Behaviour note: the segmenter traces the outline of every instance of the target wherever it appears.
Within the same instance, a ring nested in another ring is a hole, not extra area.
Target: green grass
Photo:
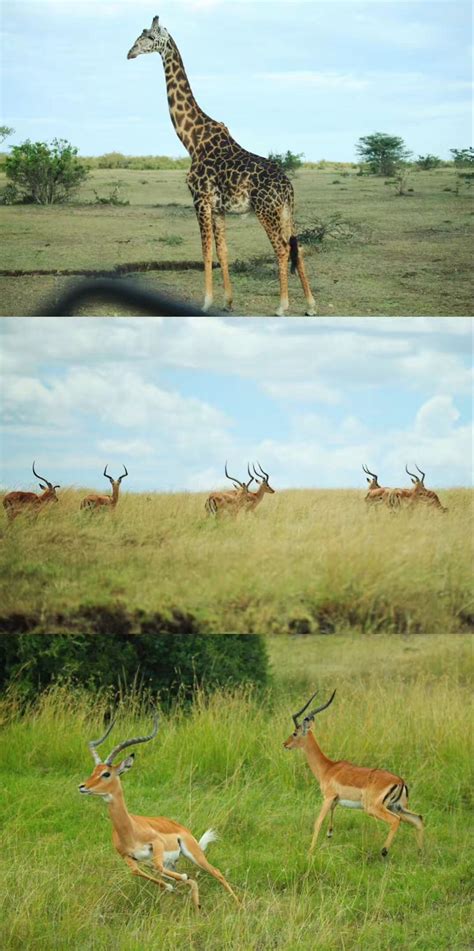
[[[349,226],[350,237],[324,240],[322,254],[317,247],[306,247],[307,269],[315,291],[320,315],[466,315],[471,313],[470,238],[472,231],[472,202],[466,188],[456,195],[456,173],[452,168],[411,172],[409,186],[415,190],[405,196],[396,196],[393,188],[377,177],[358,177],[354,171],[340,176],[331,169],[303,168],[295,179],[298,230],[302,230],[317,217],[325,220],[337,213]],[[1,208],[0,236],[4,238],[0,269],[22,272],[17,276],[0,276],[3,315],[26,315],[40,311],[45,300],[56,299],[77,278],[60,274],[65,270],[111,270],[120,265],[132,265],[131,273],[146,286],[202,303],[203,283],[200,236],[183,170],[115,169],[93,169],[72,206],[6,206]],[[274,314],[278,300],[278,278],[273,253],[265,233],[255,218],[228,216],[228,242],[234,288],[235,313],[243,315]],[[304,300],[297,277],[290,278],[291,313],[304,314]],[[108,197],[118,181],[120,198],[131,203],[127,206],[93,205],[96,195]],[[215,272],[215,306],[222,306],[222,282],[219,270]],[[95,305],[83,313],[120,313],[114,305]],[[140,270],[158,262],[165,270]],[[39,269],[54,272],[46,275],[33,273]],[[177,262],[186,262],[183,269],[177,269]],[[0,173],[0,187],[6,178]]]
[[[212,824],[222,837],[208,848],[210,860],[223,870],[244,904],[241,911],[211,877],[198,873],[203,913],[194,915],[185,887],[165,896],[150,884],[133,878],[112,847],[106,808],[100,801],[80,798],[76,786],[88,776],[93,764],[86,743],[101,729],[106,700],[70,690],[54,690],[21,715],[12,697],[1,702],[2,754],[0,773],[3,825],[0,865],[2,904],[2,946],[7,949],[116,949],[131,951],[190,949],[267,951],[370,951],[464,949],[469,948],[469,806],[472,795],[470,734],[466,728],[473,643],[463,637],[404,638],[395,636],[275,638],[268,640],[274,671],[272,688],[263,699],[242,692],[217,694],[209,701],[200,700],[191,712],[162,716],[157,741],[138,749],[134,769],[123,779],[126,801],[132,813],[173,816],[199,835]],[[322,799],[302,754],[285,752],[281,745],[292,729],[291,714],[318,685],[323,699],[337,686],[336,701],[317,721],[317,737],[328,756],[389,768],[403,776],[409,786],[411,807],[426,818],[425,852],[418,854],[413,829],[401,827],[387,860],[380,858],[386,827],[357,812],[337,810],[333,840],[323,837],[312,860],[307,856],[313,822]],[[149,722],[136,699],[124,704],[114,735],[118,739],[147,727]]]
[[[255,514],[217,522],[205,516],[203,494],[121,494],[116,511],[86,512],[78,510],[83,491],[59,489],[60,503],[44,508],[36,519],[23,514],[9,525],[4,516],[1,524],[0,595],[3,617],[26,615],[39,631],[78,629],[72,615],[92,606],[134,612],[170,614],[175,609],[195,616],[203,632],[242,632],[279,633],[305,630],[342,633],[352,630],[439,633],[466,629],[473,624],[471,516],[472,494],[467,490],[440,491],[440,499],[450,510],[444,514],[425,508],[409,512],[366,511],[363,492],[310,490],[276,492],[265,497]]]

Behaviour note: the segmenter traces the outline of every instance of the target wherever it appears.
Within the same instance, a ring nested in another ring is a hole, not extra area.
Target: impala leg
[[[390,827],[389,833],[382,849],[382,856],[386,856],[391,845],[395,835],[399,828],[400,824],[400,817],[391,812],[381,803],[373,803],[366,806],[366,813],[387,823]]]
[[[165,882],[146,873],[139,868],[137,861],[128,856],[124,856],[125,861],[131,870],[133,875],[147,879],[166,891],[173,891],[173,886],[172,886]]]
[[[184,883],[190,887],[192,900],[197,911],[200,907],[198,885],[193,879],[188,878],[187,874],[183,873],[179,873],[164,867],[163,860],[164,855],[161,843],[153,843],[153,864],[161,876],[180,882]]]
[[[337,803],[336,801],[333,801],[330,811],[329,825],[327,833],[327,838],[331,838],[333,834],[334,813]]]
[[[227,246],[225,232],[225,218],[223,214],[214,214],[212,220],[213,229],[217,255],[222,272],[226,309],[232,311],[233,295],[232,288],[229,274]]]
[[[422,816],[415,814],[403,807],[401,807],[398,814],[401,821],[411,825],[416,829],[417,846],[421,849],[423,848],[424,832],[424,824]]]
[[[309,852],[310,856],[313,851],[323,822],[326,816],[330,810],[334,809],[337,803],[337,797],[332,796],[324,801],[321,810],[314,824],[313,834]]]
[[[196,841],[186,838],[180,837],[178,841],[182,852],[184,856],[217,879],[220,883],[233,898],[238,905],[241,904],[238,898],[220,870],[210,864],[206,858],[204,853]]]
[[[211,207],[208,203],[202,202],[196,202],[195,207],[201,234],[202,251],[203,257],[205,277],[205,297],[203,307],[204,312],[211,307],[213,300],[212,256],[212,214]]]

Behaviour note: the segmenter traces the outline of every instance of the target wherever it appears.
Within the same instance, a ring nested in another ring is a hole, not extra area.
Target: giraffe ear
[[[153,19],[151,29],[153,30],[157,30],[159,27],[159,16],[155,16]]]

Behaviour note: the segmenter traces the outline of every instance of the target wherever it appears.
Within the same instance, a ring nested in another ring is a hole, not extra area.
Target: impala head
[[[364,464],[362,467],[367,476],[370,476],[371,478],[367,477],[367,481],[370,489],[380,488],[378,481],[378,475],[372,473]]]
[[[114,793],[120,786],[119,777],[133,766],[134,754],[128,756],[115,766],[113,762],[121,751],[129,747],[152,740],[158,732],[158,717],[155,710],[153,729],[149,735],[126,740],[115,746],[105,760],[101,760],[96,748],[103,743],[110,733],[115,723],[115,716],[111,721],[105,733],[100,739],[89,741],[89,748],[96,765],[88,779],[78,787],[80,793],[99,796],[108,802],[112,801]]]
[[[40,487],[46,497],[50,497],[51,501],[59,501],[55,490],[61,486],[57,485],[54,485],[43,477],[38,474],[35,469],[35,460],[32,465],[32,469],[33,473],[39,481]]]
[[[236,487],[244,492],[248,492],[250,484],[254,480],[254,476],[249,472],[250,478],[248,482],[246,483],[236,479],[228,474],[227,467],[227,460],[225,466],[225,472],[226,478],[233,482]]]
[[[157,52],[162,55],[166,52],[170,39],[168,31],[159,25],[159,16],[154,16],[150,29],[144,29],[135,42],[127,54],[127,59],[132,59],[142,54]]]
[[[104,477],[108,478],[113,488],[119,487],[121,482],[124,477],[128,476],[128,472],[124,464],[123,467],[125,472],[117,479],[113,479],[107,472],[107,464],[104,470]]]
[[[422,478],[420,479],[415,473],[411,473],[405,465],[406,472],[411,478],[412,483],[416,486],[425,487],[424,484],[425,474],[415,463],[415,466],[420,474]]]
[[[300,722],[300,717],[307,709],[315,698],[317,691],[313,694],[304,706],[296,713],[292,715],[295,728],[293,732],[284,743],[284,748],[288,750],[305,747],[306,738],[316,715],[326,709],[333,701],[336,691],[334,690],[329,700],[325,703],[313,709]]]
[[[262,468],[259,462],[257,462],[260,471],[258,473],[253,463],[253,468],[254,476],[256,480],[261,486],[263,491],[274,494],[275,490],[269,485],[269,475]],[[250,475],[250,467],[248,470]]]

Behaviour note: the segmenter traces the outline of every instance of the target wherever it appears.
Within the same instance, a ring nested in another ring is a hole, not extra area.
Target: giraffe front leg
[[[221,269],[223,278],[225,301],[226,310],[232,311],[233,297],[232,287],[229,274],[227,245],[225,234],[225,218],[223,213],[214,214],[212,221],[217,255]]]
[[[201,234],[202,249],[205,277],[205,295],[203,307],[203,311],[207,311],[212,305],[213,300],[212,255],[212,213],[210,203],[206,202],[196,202],[195,207]]]
[[[298,275],[300,279],[307,303],[307,308],[305,312],[305,316],[316,316],[316,305],[309,283],[306,273],[304,263],[302,252],[300,248],[298,248],[298,256],[296,266]]]

